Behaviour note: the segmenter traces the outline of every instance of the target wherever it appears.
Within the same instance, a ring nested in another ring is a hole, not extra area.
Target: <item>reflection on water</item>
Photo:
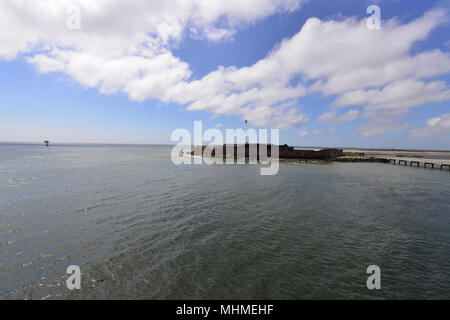
[[[174,166],[170,160],[170,147],[152,146],[57,146],[51,147],[0,145],[0,297],[6,299],[16,298],[41,299],[69,298],[222,299],[399,298],[450,298],[450,218],[450,175],[444,172],[378,164],[345,164],[317,165],[282,163],[278,176],[260,176],[258,166]],[[66,269],[69,265],[80,265],[82,273],[82,290],[70,291],[65,287]],[[382,272],[382,290],[374,292],[366,289],[367,267],[373,264],[380,265]]]

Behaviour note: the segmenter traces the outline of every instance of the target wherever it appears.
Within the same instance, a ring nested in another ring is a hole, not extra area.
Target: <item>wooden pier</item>
[[[427,168],[440,168],[441,171],[448,169],[450,173],[450,160],[440,160],[424,159],[412,158],[390,157],[377,157],[377,160],[383,161],[383,162],[396,164],[403,165],[407,166],[409,163],[409,166],[413,166]]]

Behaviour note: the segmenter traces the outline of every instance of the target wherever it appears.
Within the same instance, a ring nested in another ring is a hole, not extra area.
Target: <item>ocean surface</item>
[[[306,164],[282,162],[277,176],[261,176],[258,165],[193,165],[175,166],[170,160],[170,146],[62,146],[12,145],[2,144],[0,148],[0,299],[418,299],[450,299],[450,173],[438,170],[369,163]],[[69,291],[66,286],[66,268],[77,264],[82,271],[81,290]],[[366,288],[367,268],[370,264],[381,267],[381,290],[371,291]]]

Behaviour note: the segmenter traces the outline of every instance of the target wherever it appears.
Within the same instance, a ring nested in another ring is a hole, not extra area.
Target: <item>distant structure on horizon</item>
[[[45,140],[44,143],[45,146],[48,147],[49,147],[49,143],[51,143],[47,140]]]

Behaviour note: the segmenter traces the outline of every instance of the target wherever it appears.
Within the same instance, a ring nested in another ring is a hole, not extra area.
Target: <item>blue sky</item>
[[[450,74],[448,1],[396,1],[252,0],[251,5],[240,8],[239,0],[227,7],[213,1],[191,8],[174,0],[172,8],[164,9],[156,0],[150,8],[144,2],[134,7],[127,6],[126,1],[104,1],[94,10],[84,1],[59,1],[47,6],[23,7],[7,0],[0,7],[6,13],[8,25],[0,31],[0,113],[0,141],[40,142],[46,139],[57,142],[168,144],[173,130],[180,128],[193,129],[194,120],[203,120],[205,128],[241,128],[246,118],[254,128],[281,128],[281,142],[301,146],[325,146],[450,149]],[[365,30],[366,8],[375,3],[381,8],[382,30]],[[70,3],[77,3],[81,19],[80,29],[69,30],[64,24],[69,15],[67,9]],[[111,25],[124,11],[128,10],[122,22]],[[132,24],[129,17],[134,17],[137,22]],[[46,18],[46,10],[53,13]]]

